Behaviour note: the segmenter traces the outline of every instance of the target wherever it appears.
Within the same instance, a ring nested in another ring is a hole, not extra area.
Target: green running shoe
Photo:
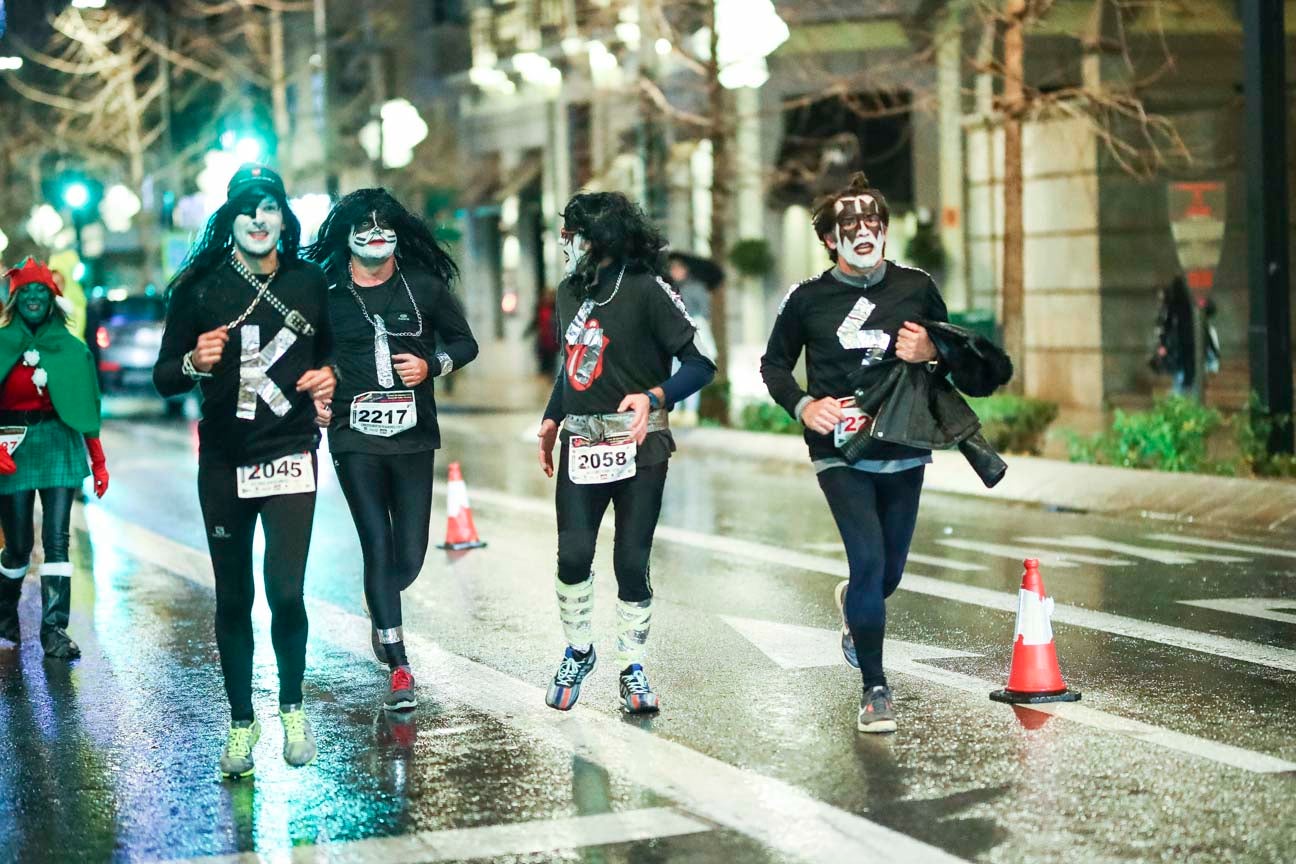
[[[301,767],[310,764],[317,756],[317,747],[310,725],[301,704],[281,706],[280,717],[284,732],[283,756],[287,763],[296,767]]]
[[[259,739],[261,732],[259,721],[255,720],[249,721],[239,721],[232,723],[228,734],[227,743],[220,759],[220,772],[225,777],[235,779],[251,776],[254,772],[253,748]]]

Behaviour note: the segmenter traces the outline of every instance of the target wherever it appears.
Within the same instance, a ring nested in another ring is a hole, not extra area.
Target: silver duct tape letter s
[[[255,420],[258,398],[264,400],[275,415],[281,417],[287,415],[291,405],[284,393],[268,376],[268,369],[283,356],[296,341],[297,335],[285,326],[280,329],[270,344],[261,348],[260,325],[242,325],[240,329],[241,350],[240,363],[240,380],[236,416],[241,420]]]

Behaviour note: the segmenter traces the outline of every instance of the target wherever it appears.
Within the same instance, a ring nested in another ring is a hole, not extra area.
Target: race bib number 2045
[[[262,463],[240,466],[237,470],[237,496],[242,499],[311,492],[316,489],[311,453],[300,453],[285,456]]]

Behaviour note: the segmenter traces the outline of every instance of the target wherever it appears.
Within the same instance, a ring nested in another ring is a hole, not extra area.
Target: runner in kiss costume
[[[103,497],[109,478],[99,437],[100,397],[94,363],[86,345],[71,334],[66,325],[67,307],[50,269],[29,257],[21,266],[8,272],[9,288],[0,323],[0,443],[0,519],[6,544],[0,552],[0,639],[19,642],[18,602],[34,544],[34,504],[38,493],[41,500],[44,561],[41,568],[43,610],[39,637],[47,657],[76,659],[81,651],[68,635],[72,565],[69,560],[70,513],[74,496],[85,477],[93,473],[96,495]]]
[[[820,484],[842,537],[849,562],[849,581],[838,584],[835,597],[843,615],[842,646],[847,662],[861,670],[864,688],[856,725],[861,732],[888,732],[896,729],[891,693],[882,666],[886,598],[896,590],[903,574],[915,525],[925,465],[931,461],[930,451],[872,439],[863,459],[847,464],[839,448],[866,420],[853,407],[852,393],[882,371],[876,363],[889,355],[936,370],[937,352],[920,319],[947,321],[946,307],[930,275],[884,259],[889,213],[884,196],[857,173],[846,187],[816,202],[813,224],[835,267],[793,287],[782,302],[760,369],[772,398],[806,426],[804,435]],[[806,354],[807,393],[792,375],[803,350]]]
[[[660,706],[642,668],[651,619],[653,594],[649,572],[649,558],[673,442],[667,420],[668,408],[705,386],[715,374],[715,365],[694,345],[697,332],[680,299],[660,277],[664,240],[640,209],[619,193],[577,194],[566,206],[561,241],[569,273],[558,289],[557,314],[566,353],[539,431],[541,467],[549,477],[554,475],[553,450],[562,429],[556,496],[558,535],[557,592],[560,618],[569,645],[545,696],[549,706],[566,711],[576,704],[584,678],[595,668],[596,654],[592,643],[593,575],[591,570],[600,523],[609,504],[615,507],[616,532],[613,560],[618,587],[617,642],[622,708],[629,713],[654,712]],[[672,357],[680,359],[681,368],[671,376]]]
[[[458,268],[421,219],[408,211],[384,189],[361,189],[341,199],[321,226],[319,240],[304,253],[323,266],[330,284],[329,307],[335,334],[340,381],[334,400],[346,409],[333,413],[330,405],[320,404],[321,421],[329,427],[329,447],[339,481],[351,511],[363,551],[365,597],[371,615],[376,654],[392,671],[384,707],[407,710],[416,706],[415,684],[403,642],[401,592],[412,584],[424,563],[429,539],[435,454],[440,442],[432,377],[446,375],[474,360],[479,349],[452,288]]]
[[[272,616],[271,635],[278,663],[280,715],[284,730],[284,759],[293,765],[305,765],[316,756],[316,745],[301,703],[308,625],[302,588],[315,505],[316,449],[319,440],[314,399],[330,400],[335,382],[331,365],[333,348],[325,279],[318,266],[298,260],[300,224],[289,208],[281,179],[267,167],[244,165],[230,181],[227,201],[215,214],[171,287],[166,326],[153,379],[162,396],[179,395],[199,383],[203,402],[199,436],[198,488],[215,578],[216,598],[215,632],[233,721],[219,767],[225,776],[249,776],[254,770],[252,750],[261,732],[252,707],[253,635],[251,614],[255,593],[252,557],[255,526],[259,517],[265,536],[264,580]]]

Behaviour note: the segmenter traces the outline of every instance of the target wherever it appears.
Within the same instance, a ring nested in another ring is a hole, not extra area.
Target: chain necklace
[[[381,315],[375,314],[371,316],[355,285],[352,265],[348,261],[348,287],[363,316],[374,329],[374,354],[376,374],[379,384],[385,388],[392,388],[395,382],[388,336],[407,337],[420,337],[423,332],[423,318],[408,283],[400,269],[396,270],[404,286],[418,322],[416,331],[395,333],[389,332]]]
[[[396,274],[400,277],[416,316],[418,330],[410,332],[392,332],[387,330],[380,315],[370,316],[367,307],[356,288],[351,264],[348,262],[348,288],[359,306],[363,316],[376,330],[381,329],[387,336],[408,337],[422,337],[424,323],[419,308],[413,296],[411,288],[399,267],[396,268]]]
[[[272,307],[284,317],[286,325],[291,329],[308,336],[313,334],[314,328],[300,313],[287,307],[276,295],[269,291],[270,285],[280,271],[277,267],[263,284],[246,266],[233,251],[229,259],[234,270],[257,291],[252,301],[242,314],[226,325],[226,329],[233,329],[242,323],[254,310],[262,299],[266,300]]]
[[[592,297],[587,297],[582,303],[563,336],[568,345],[576,345],[579,341],[585,328],[586,323],[594,309],[608,304],[616,297],[626,271],[627,266],[623,265],[619,273],[613,290],[609,297],[603,301],[597,303]]]

